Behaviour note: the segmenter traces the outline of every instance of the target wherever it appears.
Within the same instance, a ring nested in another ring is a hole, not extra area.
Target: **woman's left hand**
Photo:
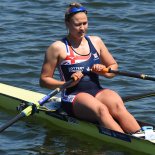
[[[103,70],[105,70],[103,69],[107,67],[106,66],[101,64],[94,64],[91,69],[92,71],[92,72],[102,75],[104,74]]]

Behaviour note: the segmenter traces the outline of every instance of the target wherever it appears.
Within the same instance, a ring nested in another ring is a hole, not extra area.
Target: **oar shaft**
[[[26,116],[25,115],[24,113],[21,113],[19,114],[12,119],[10,120],[4,125],[0,127],[0,134],[2,132],[7,128],[16,122],[20,119]]]
[[[41,106],[53,96],[60,92],[60,89],[58,88],[54,90],[50,93],[45,96],[40,100],[38,102],[40,105]]]
[[[57,88],[50,93],[48,94],[40,100],[39,99],[38,103],[34,103],[36,109],[40,107],[38,106],[41,106],[53,96],[60,92],[61,90],[65,89],[69,86],[70,86],[71,83],[77,79],[71,78],[70,80],[66,82],[59,88]],[[33,110],[32,111],[33,107],[32,109],[33,104],[31,102],[31,105],[30,105],[26,108],[19,114],[4,125],[1,127],[0,128],[0,133],[10,126],[16,122],[20,119],[26,116],[27,116],[31,115]]]
[[[152,97],[155,96],[155,92],[149,92],[145,93],[139,94],[127,96],[126,97],[122,97],[122,100],[125,102],[127,102],[140,99],[148,97]]]
[[[76,79],[71,78],[70,80],[65,83],[59,88],[57,88],[48,94],[40,100],[38,101],[41,107],[45,102],[46,102],[53,96],[60,92],[61,91],[65,89],[69,86],[71,85],[71,83]]]
[[[108,70],[104,70],[104,72],[112,73],[124,76],[132,77],[141,79],[146,80],[148,80],[155,81],[155,77],[153,76],[148,76],[150,75],[136,73],[127,71],[122,71],[109,69]]]

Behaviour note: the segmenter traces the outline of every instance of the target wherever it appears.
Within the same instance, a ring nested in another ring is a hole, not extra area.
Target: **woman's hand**
[[[81,71],[80,71],[73,73],[71,76],[71,78],[75,79],[74,80],[71,85],[70,87],[72,87],[79,83],[79,82],[84,75],[83,75]]]
[[[112,78],[116,75],[112,73],[108,73],[109,68],[110,69],[114,69],[112,68],[117,69],[117,64],[113,64],[107,67],[105,65],[99,64],[94,64],[92,68],[91,67],[91,71],[97,74],[102,75],[107,78]]]
[[[94,64],[91,69],[92,71],[93,72],[100,75],[104,75],[105,74],[104,69],[107,67],[105,65],[99,64]]]

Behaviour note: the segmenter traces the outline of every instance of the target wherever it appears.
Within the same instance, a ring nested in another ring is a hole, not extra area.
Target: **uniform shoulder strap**
[[[68,42],[66,37],[65,36],[62,40],[65,44],[66,46],[66,50],[68,55],[70,53],[69,49]]]
[[[92,53],[96,53],[97,51],[91,41],[89,37],[90,36],[85,36],[85,37],[88,42],[90,49],[91,54]]]

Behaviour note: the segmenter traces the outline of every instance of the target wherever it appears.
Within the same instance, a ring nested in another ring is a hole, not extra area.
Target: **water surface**
[[[1,0],[0,3],[0,64],[0,82],[27,89],[44,93],[48,93],[50,91],[39,87],[39,78],[41,67],[46,49],[53,41],[58,40],[65,36],[67,32],[64,22],[64,14],[66,6],[72,1],[48,0],[8,0]],[[128,1],[120,0],[114,1],[116,0],[107,1],[109,0],[89,0],[84,1],[80,0],[77,2],[83,2],[84,6],[88,9],[89,25],[88,35],[95,35],[99,36],[103,39],[109,50],[113,55],[119,64],[120,69],[143,73],[153,75],[155,75],[155,65],[154,61],[155,57],[154,51],[155,47],[155,11],[155,1],[151,0],[132,0]],[[48,123],[43,121],[37,120],[35,117],[31,119],[26,119],[17,123],[8,129],[7,131],[0,135],[1,142],[0,145],[0,154],[6,155],[23,154],[49,154],[54,155],[58,154],[62,155],[75,154],[83,154],[88,155],[92,154],[97,155],[138,155],[138,152],[131,152],[122,148],[100,142],[96,140],[77,133],[75,133],[52,126],[48,126]],[[122,77],[118,76],[113,79],[109,79],[101,78],[101,82],[104,87],[108,87],[115,90],[122,96],[150,91],[154,91],[155,87],[154,83],[151,81],[145,81],[127,77]],[[125,104],[129,111],[138,119],[155,123],[155,116],[154,118],[155,109],[154,98],[149,98],[141,100],[129,102]],[[2,110],[0,113],[0,126],[9,120],[13,115]],[[56,72],[56,78],[58,78],[58,74]]]

